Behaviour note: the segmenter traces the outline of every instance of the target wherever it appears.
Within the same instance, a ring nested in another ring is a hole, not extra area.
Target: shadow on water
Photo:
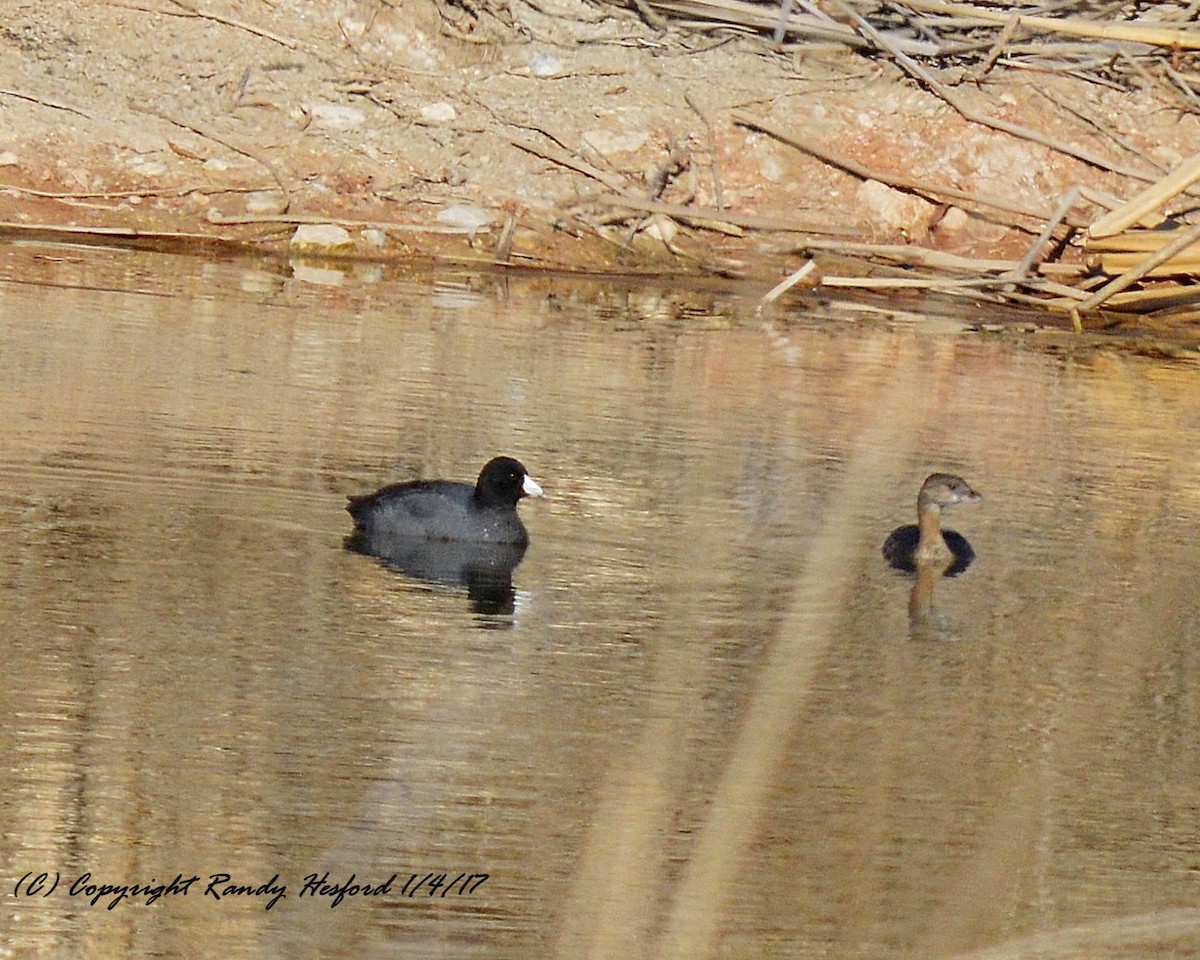
[[[380,560],[389,569],[426,582],[466,590],[473,613],[490,616],[512,614],[515,608],[515,591],[511,575],[524,557],[526,546],[514,544],[487,544],[435,541],[357,530],[345,538],[346,549]]]

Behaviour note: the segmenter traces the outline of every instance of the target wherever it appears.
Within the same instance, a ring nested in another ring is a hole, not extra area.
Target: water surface
[[[450,273],[388,276],[363,268],[339,285],[310,284],[268,266],[16,245],[0,250],[0,609],[3,725],[2,957],[850,957],[1183,956],[1197,949],[1196,871],[1200,858],[1200,654],[1194,534],[1200,514],[1200,388],[1193,365],[1018,347],[906,315],[757,318],[749,295]],[[409,576],[345,548],[344,496],[412,477],[470,478],[496,452],[521,457],[551,497],[520,506],[532,539],[503,605],[477,604],[466,588]],[[936,585],[931,610],[909,619],[910,580],[886,568],[878,547],[893,525],[910,521],[918,484],[933,469],[962,473],[986,498],[947,515],[980,555],[966,575]],[[69,886],[192,883],[187,893],[93,897],[68,890]],[[326,876],[388,890],[342,900],[303,889]],[[60,878],[50,895],[29,896],[27,873]]]

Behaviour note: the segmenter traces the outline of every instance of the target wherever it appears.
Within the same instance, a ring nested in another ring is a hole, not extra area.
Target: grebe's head
[[[927,477],[919,491],[918,506],[934,506],[940,509],[966,501],[976,501],[983,497],[959,476],[942,473],[935,473]]]

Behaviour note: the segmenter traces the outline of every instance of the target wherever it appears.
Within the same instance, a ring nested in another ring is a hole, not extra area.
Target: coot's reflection
[[[348,549],[378,559],[391,569],[428,582],[455,587],[466,587],[473,612],[486,615],[512,614],[515,607],[515,592],[511,575],[523,558],[526,548],[525,544],[489,544],[435,541],[357,530],[344,541]]]

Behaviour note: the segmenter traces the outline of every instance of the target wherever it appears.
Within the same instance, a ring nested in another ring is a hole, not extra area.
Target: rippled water
[[[0,604],[3,740],[0,957],[856,957],[1183,956],[1200,949],[1200,631],[1194,534],[1200,514],[1200,386],[1195,367],[1111,354],[1053,353],[961,334],[952,323],[840,314],[763,322],[739,296],[527,278],[354,272],[339,285],[310,284],[264,267],[63,248],[0,248]],[[533,541],[499,604],[450,583],[422,581],[345,548],[344,496],[420,475],[471,479],[489,456],[518,455],[551,495],[520,507]],[[911,520],[917,485],[933,469],[962,473],[986,498],[947,515],[980,555],[966,575],[937,584],[925,615],[909,619],[911,580],[886,568],[878,547],[892,526]],[[374,894],[320,892],[353,880]]]

